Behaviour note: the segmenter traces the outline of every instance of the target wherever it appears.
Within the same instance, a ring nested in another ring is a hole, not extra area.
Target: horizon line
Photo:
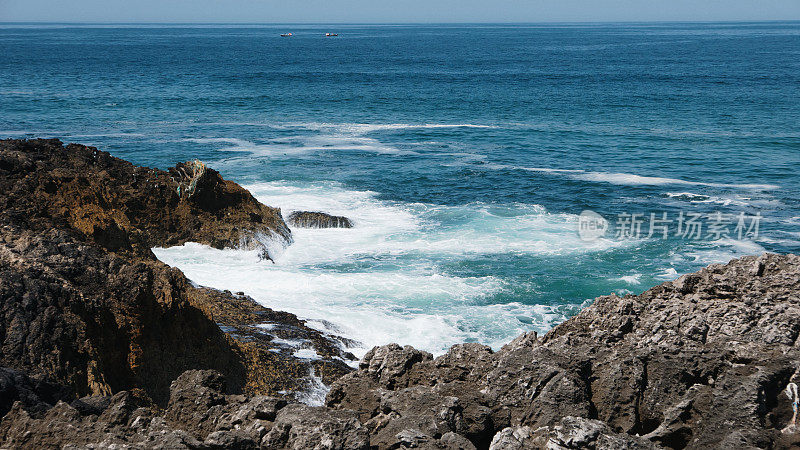
[[[118,21],[0,21],[0,25],[250,25],[267,26],[290,25],[539,25],[602,24],[735,24],[758,23],[793,23],[800,22],[800,18],[796,19],[731,19],[709,20],[604,20],[594,21],[590,20],[564,21],[555,20],[551,21],[512,21],[470,22],[445,22],[437,21],[423,22],[419,21],[395,22],[336,22],[317,22],[311,21],[289,22],[197,22],[189,21],[134,21],[130,22]]]

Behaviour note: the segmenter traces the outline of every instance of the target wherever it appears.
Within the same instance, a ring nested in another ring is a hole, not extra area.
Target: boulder
[[[352,228],[353,224],[351,220],[345,217],[331,215],[321,212],[296,211],[289,214],[287,221],[291,226],[303,228]]]
[[[278,413],[273,426],[269,433],[265,435],[261,443],[263,447],[273,449],[292,449],[296,450],[317,449],[365,450],[370,448],[369,431],[358,421],[356,412],[345,410],[333,410],[323,407],[312,407],[300,404],[293,404],[284,408]]]

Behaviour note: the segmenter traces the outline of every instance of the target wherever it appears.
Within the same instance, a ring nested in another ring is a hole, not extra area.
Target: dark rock
[[[31,416],[18,401],[0,424],[0,447],[64,448],[109,447],[158,448],[255,449],[270,429],[278,411],[287,404],[284,399],[225,394],[225,379],[219,372],[192,370],[185,373],[172,383],[169,407],[162,414],[141,391],[123,391],[110,398],[89,397],[74,401],[72,406],[60,401],[37,418]]]
[[[211,449],[228,450],[253,450],[261,448],[258,441],[253,440],[247,433],[236,430],[231,431],[217,431],[210,434],[204,442],[205,446]]]
[[[476,344],[455,346],[446,354],[433,360],[410,348],[393,345],[375,348],[366,355],[358,371],[340,378],[332,387],[327,403],[330,407],[357,410],[361,421],[376,429],[371,438],[381,449],[405,444],[396,437],[403,430],[417,430],[403,435],[405,440],[435,439],[446,430],[468,438],[476,447],[517,448],[543,448],[548,441],[553,448],[743,448],[787,448],[791,434],[780,434],[792,415],[790,402],[781,392],[798,368],[800,356],[796,343],[800,334],[800,256],[765,255],[745,258],[708,268],[654,288],[638,296],[596,298],[594,304],[541,338],[534,333],[521,336],[495,353]],[[454,397],[459,408],[440,410],[438,401]],[[443,421],[448,416],[458,420]]]
[[[272,428],[262,441],[261,446],[272,449],[294,449],[298,450],[311,449],[370,449],[369,431],[358,420],[355,412],[344,410],[333,410],[323,407],[311,407],[299,404],[293,404],[282,409],[278,414]]]
[[[606,424],[600,421],[576,417],[568,416],[561,419],[557,424],[536,429],[526,426],[519,426],[506,428],[497,433],[490,444],[490,450],[512,450],[535,449],[562,450],[577,449],[632,450],[653,450],[659,447],[646,439],[612,431]]]
[[[0,140],[0,364],[20,370],[34,378],[63,385],[70,398],[56,395],[42,401],[49,405],[86,396],[109,396],[122,390],[143,389],[158,405],[167,405],[170,383],[187,369],[216,369],[225,375],[232,391],[259,394],[290,393],[303,389],[312,370],[328,382],[349,371],[337,342],[308,327],[295,316],[263,308],[247,297],[195,287],[180,272],[157,261],[149,248],[196,241],[220,248],[230,246],[263,247],[263,236],[286,243],[292,238],[278,210],[258,203],[247,191],[201,164],[181,165],[168,171],[138,167],[90,147],[71,144],[65,148],[58,140]],[[268,320],[287,325],[279,332],[300,335],[322,358],[313,362],[297,358],[289,351],[274,352],[273,336],[258,331],[254,326]],[[25,400],[24,388],[21,394],[10,393],[0,404],[6,411],[18,398],[30,409],[35,402]],[[90,411],[77,402],[80,411]]]
[[[302,228],[352,228],[353,224],[351,220],[342,216],[335,216],[320,212],[295,211],[289,214],[287,221],[289,225]]]
[[[178,245],[189,241],[204,243],[216,248],[239,247],[267,249],[264,239],[276,239],[283,242],[291,242],[291,235],[278,210],[261,204],[247,191],[235,183],[223,179],[219,173],[197,161],[179,164],[168,171],[135,166],[92,147],[71,144],[65,147],[57,140],[0,140],[0,174],[6,203],[26,216],[6,210],[5,221],[25,222],[27,228],[39,230],[57,221],[111,251],[136,249],[146,254],[150,247]]]
[[[192,286],[180,272],[156,261],[148,247],[196,240],[216,246],[247,245],[254,229],[289,238],[276,211],[259,204],[245,191],[199,163],[179,165],[170,173],[136,167],[90,148],[49,141],[1,141],[0,146],[0,348],[0,362],[14,369],[0,369],[0,407],[7,411],[0,424],[0,445],[4,448],[166,447],[171,448],[481,448],[618,449],[797,448],[800,435],[790,424],[792,401],[782,393],[788,382],[800,379],[800,257],[794,255],[747,257],[686,275],[636,296],[605,296],[540,338],[534,332],[519,337],[496,352],[479,344],[456,345],[441,357],[394,344],[374,348],[366,354],[357,371],[347,374],[337,342],[311,329],[293,315],[262,308],[248,297]],[[254,394],[299,389],[312,371],[333,383],[324,407],[312,407]],[[299,338],[324,357],[318,362],[301,361],[273,342],[274,338]],[[274,335],[264,333],[259,323],[276,323]]]
[[[769,255],[758,258],[746,257],[724,266],[714,266],[636,296],[599,298],[581,313],[540,338],[534,332],[521,336],[496,352],[477,344],[456,345],[438,359],[412,348],[388,345],[368,351],[358,371],[343,376],[333,385],[324,408],[289,403],[280,398],[226,393],[229,384],[218,371],[188,370],[172,383],[167,410],[160,413],[143,393],[123,391],[106,400],[100,397],[81,399],[77,408],[61,402],[34,417],[17,401],[0,424],[0,447],[71,447],[101,446],[270,449],[338,448],[515,449],[794,448],[800,443],[800,434],[788,425],[792,406],[782,390],[799,373],[796,341],[800,333],[800,257]]]
[[[111,403],[111,398],[103,396],[87,396],[72,401],[70,405],[78,411],[82,415],[100,415],[108,408]]]
[[[64,387],[43,381],[32,379],[22,372],[4,367],[0,367],[0,418],[11,409],[15,402],[19,402],[29,413],[41,413],[48,409],[59,400],[69,399],[69,392]]]

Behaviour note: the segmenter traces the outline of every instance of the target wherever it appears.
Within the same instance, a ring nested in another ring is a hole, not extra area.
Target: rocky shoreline
[[[632,448],[791,448],[800,446],[800,439],[791,426],[792,402],[783,392],[800,368],[800,256],[768,255],[746,257],[689,274],[639,295],[599,297],[591,306],[543,336],[523,335],[496,352],[481,344],[458,344],[440,357],[396,344],[371,349],[353,371],[339,338],[311,329],[294,315],[264,308],[245,295],[194,286],[179,271],[158,261],[149,248],[195,241],[216,247],[255,248],[268,260],[273,245],[289,245],[292,233],[278,210],[260,204],[245,190],[199,162],[184,163],[166,171],[138,167],[93,148],[51,140],[0,140],[0,352],[0,448],[291,448],[346,449],[441,448],[445,449]],[[319,379],[331,387],[323,407],[296,402]],[[352,223],[306,213],[299,226],[346,226]],[[304,359],[280,342],[301,340],[317,357]]]
[[[149,248],[195,241],[219,248],[239,246],[258,250],[268,258],[270,246],[291,242],[291,233],[278,210],[260,204],[247,191],[200,164],[184,165],[165,171],[136,166],[93,148],[72,144],[65,147],[57,140],[0,140],[0,289],[2,313],[0,364],[64,386],[73,396],[108,395],[133,388],[142,389],[159,406],[168,403],[170,383],[186,370],[196,368],[215,369],[223,373],[234,390],[254,394],[288,394],[305,391],[312,372],[328,382],[351,370],[336,338],[324,336],[293,315],[264,308],[248,297],[194,286],[179,271],[158,261]],[[313,360],[296,357],[280,340],[301,341],[320,357]]]

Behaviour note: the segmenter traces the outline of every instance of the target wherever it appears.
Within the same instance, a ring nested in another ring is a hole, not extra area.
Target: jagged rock
[[[44,446],[83,447],[121,445],[137,448],[172,446],[179,448],[335,448],[518,449],[791,448],[800,442],[797,432],[781,432],[791,417],[791,402],[781,391],[798,372],[797,338],[800,334],[800,256],[744,257],[725,266],[714,266],[636,296],[599,298],[585,310],[541,338],[534,333],[524,334],[496,352],[477,344],[456,345],[438,359],[412,348],[389,345],[370,350],[357,370],[337,380],[324,407],[288,404],[282,399],[226,393],[223,375],[212,371],[187,371],[171,384],[170,403],[161,416],[143,393],[123,391],[108,399],[97,397],[82,399],[79,408],[60,402],[35,418],[17,401],[0,424],[0,445],[10,447]]]
[[[447,432],[438,440],[438,447],[447,450],[475,450],[476,448],[473,443],[463,436],[452,432]]]
[[[394,405],[414,405],[417,399],[457,398],[462,426],[451,431],[466,437],[478,448],[485,448],[494,438],[496,448],[541,448],[531,439],[544,437],[566,449],[579,441],[602,447],[626,448],[628,437],[641,434],[635,445],[675,448],[786,448],[793,439],[780,433],[791,417],[791,402],[781,392],[800,364],[797,342],[800,331],[800,256],[766,255],[739,259],[724,265],[714,265],[636,296],[597,298],[594,304],[541,338],[534,333],[521,336],[495,353],[476,344],[455,346],[446,354],[433,360],[408,347],[392,345],[375,348],[366,355],[358,371],[340,378],[332,387],[327,402],[329,407],[357,410],[364,424],[374,424],[379,430],[372,435],[379,448],[389,448],[393,443],[375,438],[384,430],[415,429],[432,438],[437,431],[419,429],[414,423],[434,424],[441,419],[435,408],[399,408]],[[570,433],[582,434],[578,441],[566,439]]]
[[[553,450],[583,449],[592,448],[610,450],[654,450],[658,447],[646,439],[622,433],[616,433],[611,430],[608,425],[600,421],[568,416],[563,418],[554,426],[537,429],[529,438],[523,440],[521,448],[532,444],[534,448]],[[503,447],[495,446],[493,441],[492,449],[498,450]],[[515,433],[519,436],[526,433]]]
[[[4,416],[18,400],[31,413],[39,413],[47,410],[52,405],[60,400],[69,398],[69,392],[64,387],[40,380],[32,379],[22,372],[4,367],[0,367],[0,417]]]
[[[333,410],[323,407],[312,407],[300,404],[294,404],[281,409],[277,416],[272,428],[262,441],[262,446],[271,449],[294,449],[298,450],[313,449],[366,449],[370,448],[369,434],[366,428],[358,421],[356,413],[348,410]]]
[[[546,447],[546,439],[537,439],[537,442],[534,442],[534,430],[527,426],[518,426],[514,427],[507,427],[499,431],[493,438],[489,447],[490,450],[522,450]]]
[[[346,217],[330,215],[322,212],[295,211],[289,214],[286,221],[292,226],[304,228],[352,228],[353,224],[351,220]]]
[[[263,308],[248,297],[193,286],[180,272],[158,261],[149,248],[197,241],[216,247],[237,246],[263,234],[286,242],[292,238],[278,210],[260,204],[245,190],[208,167],[180,165],[169,172],[135,166],[96,149],[72,144],[64,148],[58,140],[0,140],[0,364],[25,372],[33,378],[55,382],[65,387],[70,395],[66,402],[85,396],[109,396],[119,391],[140,388],[161,406],[167,404],[170,382],[187,369],[216,369],[223,373],[234,391],[255,394],[291,393],[303,389],[312,370],[328,382],[349,371],[339,344],[307,326],[295,316]],[[317,361],[301,360],[272,342],[278,336],[301,336],[321,357]],[[282,326],[272,335],[255,326],[267,321]],[[15,396],[0,405],[7,410]],[[47,400],[50,405],[62,397]]]
[[[170,391],[170,401],[164,415],[164,420],[172,427],[183,430],[210,445],[219,446],[233,446],[237,448],[247,448],[258,445],[263,436],[271,427],[271,422],[275,420],[277,412],[287,404],[285,399],[260,396],[248,397],[240,395],[226,394],[225,379],[219,372],[208,370],[191,370],[184,373],[172,383]]]
[[[659,447],[646,439],[622,433],[613,432],[604,422],[578,417],[569,416],[562,418],[556,425],[541,427],[535,430],[528,426],[509,427],[502,430],[495,435],[489,447],[490,450],[555,450],[588,449],[619,450],[654,450]]]
[[[203,439],[210,433],[216,430],[217,424],[210,419],[219,414],[210,414],[210,409],[226,404],[225,392],[226,390],[224,377],[218,372],[211,370],[191,370],[185,372],[172,383],[170,389],[170,398],[164,418],[168,423]]]
[[[106,448],[110,446],[141,448],[156,448],[255,449],[272,426],[278,411],[287,404],[283,399],[258,396],[252,397],[225,393],[225,379],[219,372],[207,370],[192,370],[184,373],[172,383],[169,406],[162,415],[142,392],[123,391],[110,398],[91,397],[77,400],[70,405],[60,401],[36,417],[31,416],[18,401],[0,424],[0,447],[73,448]]]
[[[3,197],[0,203],[9,207],[4,219],[24,223],[31,229],[50,226],[54,219],[90,238],[108,250],[117,251],[135,247],[146,253],[150,247],[178,245],[188,241],[204,243],[217,248],[243,246],[269,250],[259,241],[269,237],[287,242],[291,240],[291,235],[278,210],[261,204],[246,190],[198,162],[180,164],[168,171],[136,166],[91,147],[71,144],[63,148],[59,140],[0,140],[0,169]],[[181,186],[191,184],[191,192]]]
[[[111,405],[111,398],[103,396],[87,396],[72,401],[70,405],[78,411],[82,415],[100,415]]]

